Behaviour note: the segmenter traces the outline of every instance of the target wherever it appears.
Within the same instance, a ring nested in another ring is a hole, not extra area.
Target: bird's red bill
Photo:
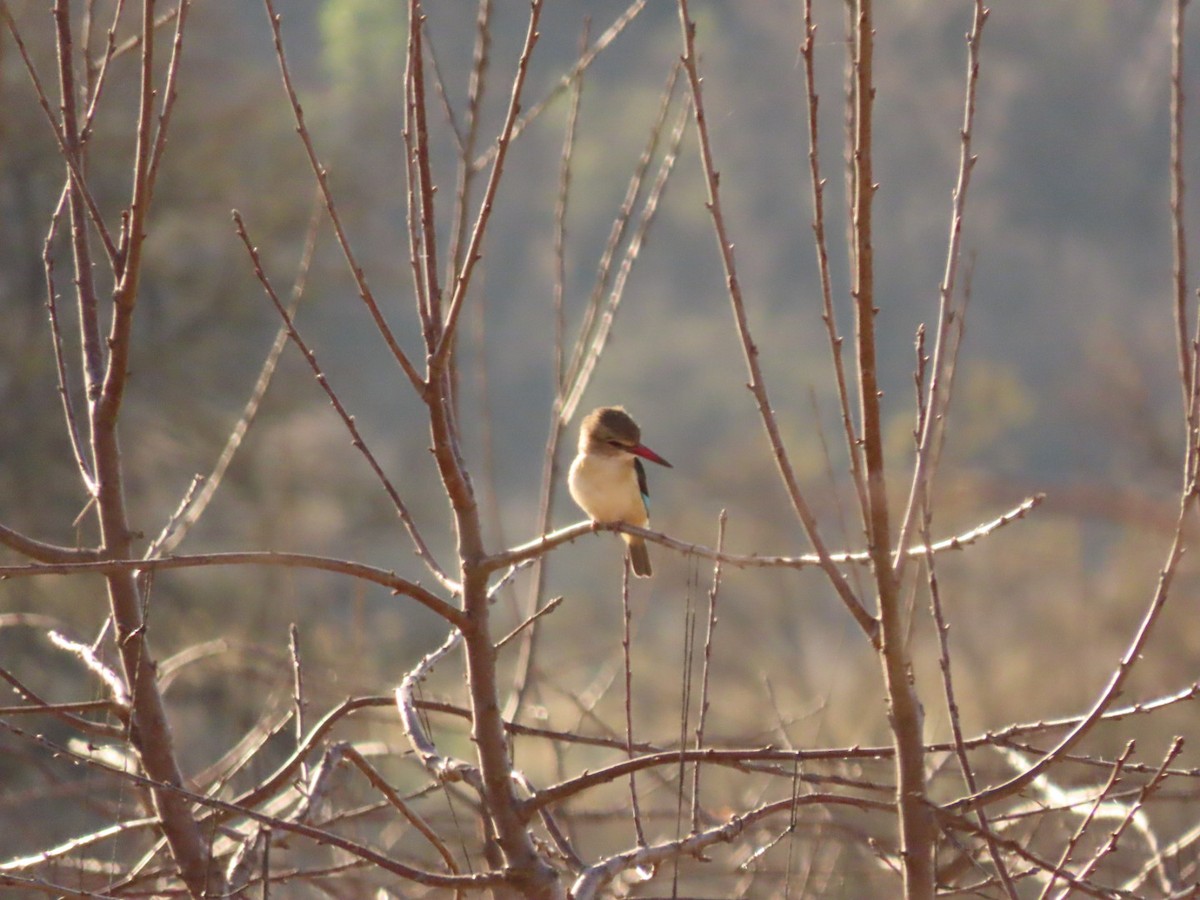
[[[669,462],[649,448],[642,444],[638,444],[628,449],[633,453],[641,457],[666,467],[673,467]]]

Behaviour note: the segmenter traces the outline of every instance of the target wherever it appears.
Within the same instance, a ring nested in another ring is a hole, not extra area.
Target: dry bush
[[[1079,531],[1038,511],[1043,498],[963,467],[938,478],[959,421],[966,445],[985,449],[1033,408],[1012,362],[973,370],[956,390],[971,281],[964,239],[976,159],[976,110],[988,12],[978,0],[969,11],[960,94],[932,104],[958,118],[948,234],[936,298],[916,335],[915,402],[891,388],[875,221],[878,173],[888,156],[876,135],[877,41],[888,42],[868,0],[820,11],[846,42],[820,43],[810,2],[796,8],[795,109],[769,111],[809,134],[804,183],[815,251],[807,338],[787,346],[781,317],[767,323],[738,263],[770,267],[788,252],[763,239],[737,243],[748,199],[722,178],[708,102],[732,89],[705,79],[706,56],[733,52],[678,0],[670,66],[622,57],[639,90],[605,95],[593,124],[584,88],[629,31],[663,29],[664,6],[637,0],[610,20],[539,30],[567,7],[477,5],[472,41],[412,0],[404,23],[386,4],[327,4],[332,87],[307,84],[288,49],[287,10],[265,0],[266,28],[190,24],[206,6],[55,1],[50,19],[32,5],[3,0],[5,72],[26,76],[13,122],[41,118],[28,164],[57,199],[27,206],[46,230],[18,285],[44,307],[13,322],[14,335],[41,329],[31,381],[6,375],[10,409],[59,403],[58,434],[8,428],[14,460],[56,459],[34,487],[14,476],[4,510],[3,676],[16,696],[2,711],[7,839],[0,884],[54,896],[609,896],[1193,896],[1196,829],[1183,739],[1164,740],[1200,689],[1176,664],[1190,649],[1178,608],[1200,472],[1196,307],[1188,284],[1184,214],[1183,0],[1172,23],[1172,296],[1180,419],[1132,424],[1172,473],[1176,508],[1082,487],[1066,499],[1136,525],[1089,554]],[[580,521],[564,526],[563,474],[581,404],[600,380],[637,410],[698,408],[711,455],[654,480],[678,506],[713,482],[743,503],[701,527],[655,508],[661,531]],[[664,216],[718,248],[710,259],[660,250],[688,291],[723,292],[732,318],[642,302],[628,286]],[[284,90],[260,117],[249,89],[212,121],[186,103],[189,79],[212,79],[237,94],[245,40],[272,42]],[[652,588],[615,575],[613,530],[652,541],[659,570]],[[1135,365],[1106,369],[1128,415],[1150,391]],[[542,266],[546,297],[505,296],[513,267]],[[221,180],[245,199],[227,231],[210,228]],[[526,468],[497,470],[495,441],[518,433]],[[817,105],[823,73],[845,63],[842,104]],[[268,315],[277,334],[262,364],[248,365]],[[338,140],[351,122],[377,125],[377,141]],[[618,325],[651,330],[631,352],[614,340]],[[231,430],[225,396],[253,384]],[[345,188],[329,158],[372,175]],[[592,281],[581,291],[573,259],[595,257]],[[749,380],[735,413],[718,398]],[[842,134],[844,161],[819,153]],[[753,134],[729,151],[754,159]],[[636,119],[639,142],[610,125]],[[928,15],[960,27],[963,10]],[[182,472],[204,471],[173,497]],[[806,397],[796,378],[824,385]]]

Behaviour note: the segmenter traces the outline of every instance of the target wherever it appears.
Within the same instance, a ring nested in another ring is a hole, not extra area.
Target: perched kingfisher
[[[592,411],[581,424],[577,455],[570,468],[568,483],[572,498],[593,521],[601,523],[621,522],[644,528],[649,523],[647,482],[642,458],[670,468],[669,462],[642,444],[640,428],[622,407],[601,407]],[[634,574],[640,577],[650,577],[652,569],[645,541],[639,536],[621,534],[626,543]]]

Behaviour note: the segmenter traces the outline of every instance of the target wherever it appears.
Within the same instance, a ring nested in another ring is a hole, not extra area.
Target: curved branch
[[[1135,634],[1108,682],[1089,710],[1059,742],[1056,746],[1026,770],[1008,781],[945,804],[943,808],[956,812],[973,809],[998,801],[1021,791],[1077,745],[1106,714],[1109,708],[1121,693],[1128,678],[1137,662],[1164,607],[1176,572],[1184,553],[1183,531],[1185,522],[1200,495],[1200,487],[1193,484],[1181,501],[1178,523],[1166,563],[1160,573],[1157,586]]]
[[[867,551],[826,552],[824,558],[816,553],[797,556],[739,555],[719,551],[704,545],[682,541],[660,532],[621,523],[601,523],[584,521],[569,525],[487,558],[483,565],[489,571],[516,564],[538,556],[588,533],[603,531],[621,532],[639,536],[678,552],[740,567],[779,567],[800,569],[829,564],[869,564],[871,560]],[[993,519],[967,531],[926,546],[922,544],[908,548],[907,556],[918,557],[930,552],[937,553],[964,549],[1007,525],[1023,518],[1043,502],[1046,495],[1038,493]]]
[[[601,895],[597,893],[621,872],[640,866],[651,866],[682,855],[699,855],[706,847],[719,843],[728,843],[739,837],[746,828],[769,816],[792,811],[800,805],[846,805],[861,809],[888,812],[894,811],[894,805],[888,802],[828,794],[813,793],[799,797],[790,797],[765,804],[740,816],[734,816],[725,824],[672,841],[640,847],[611,856],[591,866],[574,882],[569,895],[573,900],[589,900]]]
[[[41,736],[5,725],[7,729],[42,746],[55,754],[93,767],[128,781],[159,791],[166,791],[193,803],[213,808],[216,815],[245,817],[279,831],[297,834],[323,845],[337,848],[393,874],[426,886],[456,889],[477,889],[498,886],[509,880],[505,872],[495,872],[467,875],[446,875],[416,868],[397,861],[370,848],[329,831],[258,812],[240,805],[240,801],[229,802],[194,792],[167,782],[160,782],[109,765],[97,759],[76,753]]]
[[[337,210],[328,181],[328,171],[318,158],[304,119],[303,111],[293,84],[281,34],[281,16],[276,13],[272,0],[264,0],[273,35],[276,56],[279,63],[284,87],[296,121],[297,131],[316,179],[338,243],[362,300],[385,343],[419,396],[424,396],[426,386],[422,377],[401,347],[379,308],[365,275],[355,256]]]
[[[725,276],[727,291],[750,380],[748,386],[754,397],[771,449],[790,501],[820,561],[820,566],[845,607],[874,646],[879,647],[879,623],[867,610],[843,574],[829,557],[816,517],[803,494],[782,438],[769,397],[759,358],[758,349],[751,332],[734,256],[734,245],[728,235],[719,193],[719,177],[711,144],[695,50],[695,24],[690,17],[686,0],[677,0],[684,47],[683,62],[691,89],[697,134],[708,199],[707,207],[711,217]]]
[[[462,266],[455,279],[449,305],[436,348],[428,366],[431,382],[437,372],[443,369],[454,342],[456,327],[475,265],[482,256],[480,251],[490,218],[508,150],[520,110],[520,102],[531,55],[539,36],[538,25],[544,0],[533,0],[530,6],[530,18],[524,43],[512,84],[512,90],[504,123],[495,145],[496,151],[492,169],[485,187],[478,215],[463,256]]]
[[[243,243],[251,259],[255,274],[271,302],[280,316],[289,337],[305,358],[318,384],[326,394],[350,434],[353,445],[360,451],[391,500],[414,545],[416,552],[439,582],[450,591],[458,593],[458,585],[449,578],[434,557],[419,532],[415,522],[402,498],[359,433],[354,417],[347,410],[330,384],[315,355],[296,329],[291,315],[283,304],[264,271],[258,250],[250,240],[241,214],[235,209],[232,214],[238,236]]]
[[[313,569],[347,575],[380,585],[416,601],[456,626],[461,625],[464,619],[463,613],[418,584],[400,577],[389,571],[345,560],[295,553],[268,551],[249,551],[162,557],[153,559],[134,559],[0,566],[0,578],[48,575],[67,575],[88,572],[107,574],[125,571],[153,571],[170,569],[233,565],[258,565]]]
[[[522,803],[522,812],[527,818],[544,806],[560,802],[583,791],[615,780],[637,771],[665,765],[677,766],[683,761],[737,767],[747,762],[784,761],[793,763],[818,760],[881,759],[893,755],[894,751],[892,747],[840,748],[836,749],[792,750],[765,747],[728,749],[706,748],[662,751],[625,760],[552,785],[537,792]]]
[[[440,754],[422,723],[415,698],[416,690],[437,662],[459,645],[463,637],[463,631],[456,629],[451,632],[440,646],[424,656],[405,676],[395,692],[395,700],[405,732],[414,751],[424,768],[439,782],[451,782],[464,780],[479,789],[480,781],[478,770],[465,762]]]
[[[989,12],[981,0],[976,0],[972,28],[967,36],[968,58],[963,118],[960,133],[960,156],[956,184],[953,190],[948,245],[943,277],[939,289],[939,312],[924,419],[920,426],[909,496],[896,542],[896,547],[903,547],[917,530],[922,498],[930,494],[937,462],[937,452],[944,430],[953,381],[953,352],[955,324],[961,333],[963,309],[953,304],[961,253],[961,241],[967,195],[977,156],[971,151],[980,65],[980,46],[983,29]],[[893,563],[894,580],[900,582],[909,556],[897,551]]]
[[[21,554],[42,563],[53,564],[65,564],[95,561],[101,558],[99,551],[93,549],[71,548],[44,542],[31,538],[0,524],[0,544],[7,546]]]

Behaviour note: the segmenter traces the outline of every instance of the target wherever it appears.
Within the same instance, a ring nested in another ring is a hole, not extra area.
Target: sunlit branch
[[[416,583],[397,576],[392,572],[346,560],[295,553],[267,551],[236,552],[171,556],[148,559],[102,560],[73,563],[43,563],[0,567],[0,578],[4,578],[91,573],[104,574],[133,571],[156,571],[185,568],[238,565],[272,566],[313,569],[341,574],[377,584],[399,594],[409,597],[453,624],[461,622],[463,613]]]

